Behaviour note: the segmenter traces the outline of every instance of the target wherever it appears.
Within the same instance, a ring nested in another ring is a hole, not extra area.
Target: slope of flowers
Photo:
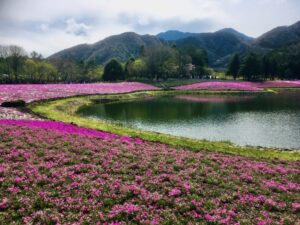
[[[0,85],[0,104],[5,101],[11,101],[20,99],[29,102],[39,100],[55,98],[87,94],[99,94],[118,93],[122,93],[135,91],[150,90],[154,90],[159,88],[154,86],[138,82],[123,82],[121,83],[103,83],[81,84],[36,84],[4,85]]]
[[[300,80],[295,80],[297,81],[269,81],[263,82],[256,84],[259,86],[257,87],[264,88],[300,88]]]
[[[257,87],[257,84],[252,82],[237,82],[239,81],[233,82],[232,82],[212,81],[210,82],[201,82],[188,85],[178,86],[179,87],[174,87],[174,89],[181,90],[203,89],[208,90],[229,90],[248,91],[260,91],[264,89]]]
[[[79,127],[63,123],[44,121],[0,120],[0,224],[166,224],[298,224],[300,215],[300,162],[286,162],[282,161],[262,162],[240,157],[202,151],[198,152],[174,148],[163,144],[144,141]]]
[[[207,82],[201,82],[188,85],[185,85],[174,87],[174,89],[179,90],[191,90],[195,89],[212,90],[227,90],[246,91],[260,91],[266,88],[300,88],[300,81],[276,81],[256,82],[234,81],[233,82],[221,81],[209,81]]]
[[[7,101],[23,100],[27,102],[54,98],[65,97],[88,94],[100,94],[119,93],[123,93],[136,91],[151,90],[156,90],[157,87],[150,85],[142,83],[136,82],[123,82],[121,83],[105,83],[83,84],[31,84],[9,85],[0,85],[0,103]],[[0,118],[13,119],[36,119],[38,118],[27,113],[21,112],[14,108],[6,108],[0,107]]]

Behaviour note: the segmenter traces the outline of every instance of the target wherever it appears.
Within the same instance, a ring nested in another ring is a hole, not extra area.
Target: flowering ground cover
[[[263,90],[263,88],[257,87],[257,84],[252,82],[243,82],[235,81],[231,82],[215,81],[212,81],[208,82],[201,82],[188,85],[186,85],[174,87],[174,89],[179,90],[190,90],[195,89],[214,90],[228,90],[247,91],[259,91]]]
[[[0,224],[131,224],[292,224],[299,224],[300,212],[300,161],[258,161],[250,158],[210,152],[203,150],[197,152],[181,148],[177,149],[168,145],[131,138],[80,127],[60,122],[13,120],[0,120]]]
[[[288,81],[288,80],[286,81],[269,81],[258,83],[258,87],[265,88],[300,88],[300,80],[292,81]]]
[[[174,87],[174,89],[179,90],[191,90],[195,89],[212,90],[227,90],[246,91],[260,91],[266,88],[300,88],[300,81],[276,81],[256,82],[234,81],[230,82],[224,81],[210,81],[208,82],[201,82],[188,85],[185,85]]]
[[[30,84],[8,85],[0,85],[0,104],[6,101],[10,101],[23,100],[26,102],[30,102],[40,100],[55,98],[65,97],[88,94],[98,94],[121,93],[146,90],[154,90],[158,89],[157,87],[147,84],[136,82],[124,82],[120,83],[103,83],[81,84]],[[0,106],[0,118],[13,119],[35,119],[38,118],[27,113],[20,112],[20,111],[14,108],[4,108]]]
[[[155,90],[159,88],[151,85],[138,82],[123,82],[121,83],[100,83],[78,84],[30,84],[8,85],[0,85],[0,104],[5,101],[23,100],[29,102],[46,99],[65,97],[88,94],[97,94],[120,93],[147,90]]]

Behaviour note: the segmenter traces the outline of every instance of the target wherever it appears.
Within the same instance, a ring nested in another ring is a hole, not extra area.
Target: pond
[[[278,94],[274,94],[255,96],[201,96],[189,95],[163,96],[152,98],[121,102],[116,102],[104,104],[94,104],[81,107],[77,113],[85,117],[101,119],[124,124],[131,127],[179,136],[216,141],[229,141],[243,146],[246,145],[292,149],[300,149],[300,92],[292,91]]]

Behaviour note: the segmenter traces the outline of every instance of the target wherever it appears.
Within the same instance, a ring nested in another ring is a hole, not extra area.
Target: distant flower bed
[[[246,91],[260,91],[266,88],[293,88],[297,87],[300,88],[300,81],[276,81],[256,82],[234,81],[230,82],[224,81],[209,81],[207,82],[201,82],[188,85],[185,85],[174,87],[174,89],[181,90],[191,90],[195,89],[212,90],[227,90]]]
[[[298,81],[269,81],[258,83],[258,87],[263,88],[273,88],[271,87],[278,88],[300,88],[300,80],[296,80]]]
[[[0,182],[0,224],[7,224],[139,224],[273,224],[298,224],[300,215],[300,185],[299,181],[300,169],[300,162],[283,162],[274,160],[270,162],[261,162],[242,157],[202,151],[198,152],[182,149],[176,149],[167,145],[146,141],[136,138],[123,137],[108,133],[79,127],[61,122],[13,120],[0,120]]]
[[[6,85],[0,85],[0,103],[7,101],[12,101],[21,99],[27,102],[30,102],[38,100],[55,98],[73,96],[77,95],[92,94],[122,93],[135,91],[150,90],[154,90],[159,88],[154,86],[138,82],[124,82],[120,83],[102,83],[80,84],[28,84]]]

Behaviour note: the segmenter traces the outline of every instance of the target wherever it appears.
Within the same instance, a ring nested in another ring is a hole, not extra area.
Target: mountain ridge
[[[297,22],[289,26],[282,26],[276,27],[269,31],[263,34],[257,38],[255,39],[254,44],[255,45],[267,48],[279,48],[297,41],[300,40],[300,21]]]
[[[289,26],[277,27],[263,34],[257,38],[250,37],[232,28],[225,28],[215,32],[199,33],[182,32],[177,30],[170,30],[153,35],[146,34],[142,35],[132,32],[127,32],[120,34],[110,36],[93,44],[81,44],[58,52],[48,57],[49,61],[65,60],[78,61],[85,61],[83,62],[93,61],[97,64],[104,64],[113,57],[124,63],[131,57],[135,57],[139,56],[141,46],[148,47],[156,45],[169,45],[174,44],[179,47],[191,46],[197,48],[201,48],[207,51],[209,60],[209,65],[213,67],[224,67],[235,53],[242,54],[249,51],[265,53],[295,42],[300,41],[300,21],[297,22]]]
[[[112,58],[115,58],[121,61],[125,61],[131,57],[135,57],[139,54],[141,46],[150,47],[156,45],[160,45],[163,43],[156,37],[148,34],[144,35],[139,35],[133,32],[127,32],[117,35],[113,35],[92,44],[83,44],[77,45],[72,47],[58,52],[48,57],[49,61],[66,60],[83,61],[87,62],[89,61],[93,61],[97,64],[101,64],[105,63]]]

